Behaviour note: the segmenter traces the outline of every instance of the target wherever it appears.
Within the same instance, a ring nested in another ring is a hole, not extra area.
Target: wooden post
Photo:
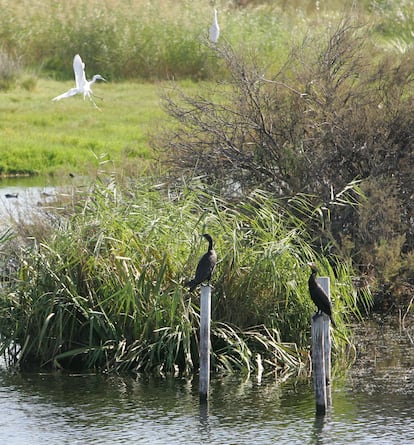
[[[201,285],[200,306],[200,364],[199,387],[199,397],[201,402],[206,402],[208,398],[209,383],[210,377],[210,330],[211,308],[211,288],[209,285],[205,286]]]
[[[325,314],[313,316],[311,320],[312,344],[312,365],[313,371],[316,406],[316,413],[320,415],[325,415],[327,406],[331,405],[330,389],[331,367],[331,361],[330,357],[331,349],[331,345],[329,327],[330,322],[329,317]],[[329,286],[329,277],[321,277],[317,280],[330,297]]]
[[[326,386],[325,366],[324,357],[324,332],[323,334],[324,327],[323,316],[312,316],[311,326],[312,340],[312,365],[314,385],[316,405],[316,414],[325,414],[327,405]]]
[[[330,324],[329,316],[323,315],[324,323],[324,352],[325,374],[326,387],[327,405],[328,407],[331,406],[331,347]],[[330,291],[330,281],[329,277],[319,277],[317,280],[328,296],[329,300],[331,298]]]

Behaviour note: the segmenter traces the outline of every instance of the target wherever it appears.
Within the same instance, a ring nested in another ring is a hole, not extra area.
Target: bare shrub
[[[368,70],[363,51],[364,40],[359,30],[346,23],[335,29],[322,47],[315,39],[305,41],[301,47],[292,49],[289,59],[278,73],[272,75],[256,65],[247,54],[236,54],[229,45],[215,49],[228,68],[230,79],[216,89],[195,97],[176,90],[164,97],[165,108],[180,124],[171,135],[170,130],[158,145],[168,150],[169,160],[180,167],[198,174],[206,174],[223,183],[231,178],[241,183],[245,190],[260,185],[277,193],[291,195],[302,191],[329,195],[331,185],[339,189],[358,176],[363,177],[371,134],[367,132],[367,107],[371,113],[379,114],[378,106],[381,102],[378,90],[378,76]]]
[[[412,180],[413,163],[413,78],[412,74],[413,54],[405,54],[403,59],[379,51],[370,43],[369,30],[345,20],[322,36],[306,39],[300,47],[293,48],[287,61],[277,73],[268,73],[264,67],[259,67],[249,55],[236,53],[229,45],[221,45],[215,51],[228,68],[229,80],[196,96],[188,96],[177,88],[164,95],[164,107],[175,120],[175,126],[169,129],[155,141],[156,146],[165,151],[166,159],[179,171],[201,176],[227,190],[231,182],[236,183],[238,192],[245,193],[258,186],[276,194],[289,197],[301,193],[313,195],[324,212],[325,244],[335,242],[341,249],[341,241],[346,241],[348,251],[353,246],[351,254],[360,253],[364,245],[373,247],[372,238],[378,231],[376,226],[371,236],[363,237],[368,219],[372,221],[376,211],[371,204],[371,213],[358,216],[347,200],[333,200],[356,179],[373,184],[373,178],[383,190],[392,186],[394,194],[381,201],[382,230],[406,236],[402,251],[409,252],[414,247],[413,208],[414,184]]]

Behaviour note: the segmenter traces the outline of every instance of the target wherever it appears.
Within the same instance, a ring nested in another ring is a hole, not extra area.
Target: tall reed
[[[309,331],[309,318],[314,309],[307,292],[307,260],[319,259],[323,268],[333,279],[333,300],[339,326],[344,333],[347,318],[357,310],[350,279],[350,266],[343,265],[334,272],[331,261],[316,256],[303,222],[268,194],[258,191],[238,203],[231,203],[195,186],[173,189],[152,186],[146,181],[138,181],[122,187],[113,180],[98,183],[69,211],[70,217],[62,216],[52,224],[51,231],[43,240],[39,237],[18,253],[19,271],[0,294],[0,338],[3,351],[12,351],[11,360],[23,367],[35,365],[113,371],[125,370],[190,373],[198,368],[199,296],[189,293],[181,284],[193,274],[199,257],[206,248],[200,237],[203,232],[210,232],[215,240],[220,262],[214,275],[212,341],[213,365],[216,370],[251,372],[256,367],[255,354],[260,353],[266,366],[281,372],[300,369],[306,359]],[[338,352],[345,343],[338,335]]]

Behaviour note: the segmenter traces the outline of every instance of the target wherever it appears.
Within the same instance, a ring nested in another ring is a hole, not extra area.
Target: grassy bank
[[[0,162],[0,174],[33,173],[38,174],[74,172],[83,174],[94,172],[102,159],[113,161],[118,165],[128,163],[139,167],[140,172],[153,161],[153,155],[148,146],[148,135],[160,125],[164,116],[159,105],[159,85],[132,83],[103,83],[95,85],[94,92],[104,100],[96,99],[101,111],[96,110],[91,103],[78,96],[55,102],[50,101],[53,97],[73,87],[74,81],[60,82],[49,80],[39,80],[33,91],[26,91],[22,87],[1,93],[1,103],[2,119],[0,123],[0,148],[2,155]]]

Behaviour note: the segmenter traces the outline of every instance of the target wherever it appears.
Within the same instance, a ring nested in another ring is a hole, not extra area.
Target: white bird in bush
[[[82,60],[79,54],[75,54],[73,61],[73,66],[75,77],[76,87],[71,89],[64,93],[60,95],[53,98],[52,101],[56,101],[73,96],[77,94],[83,94],[84,100],[87,96],[93,104],[97,107],[93,99],[93,92],[90,86],[98,80],[107,81],[99,74],[95,74],[90,82],[86,79],[85,70],[84,72],[85,65]]]
[[[209,30],[209,37],[211,42],[215,44],[216,44],[219,38],[220,32],[220,27],[219,27],[217,15],[218,13],[217,9],[214,9],[214,15],[213,22]]]

